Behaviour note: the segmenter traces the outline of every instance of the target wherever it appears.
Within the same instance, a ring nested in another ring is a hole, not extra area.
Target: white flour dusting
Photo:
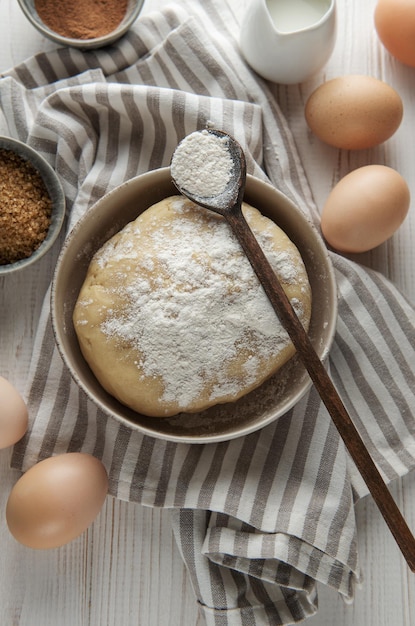
[[[116,279],[106,290],[112,305],[108,307],[102,329],[105,334],[126,345],[134,346],[141,355],[136,367],[144,376],[161,378],[164,387],[163,402],[177,402],[184,408],[198,397],[202,389],[210,385],[210,398],[219,399],[225,395],[235,396],[255,380],[264,361],[279,353],[289,340],[238,242],[225,221],[200,208],[195,219],[195,205],[184,198],[176,197],[170,207],[181,219],[155,229],[146,238],[148,252],[137,256],[129,238],[132,232],[140,233],[135,222],[126,227],[116,245],[109,241],[96,256],[97,265],[110,270]],[[276,252],[270,247],[271,235],[266,230],[258,238],[273,268],[284,283],[298,282],[298,257],[287,251]],[[232,376],[228,368],[242,349],[242,377]],[[293,300],[293,305],[300,319],[305,316],[299,300]],[[122,310],[116,309],[120,301],[125,303]],[[156,265],[157,273],[149,272]]]
[[[181,188],[193,195],[206,198],[216,196],[222,193],[231,179],[233,168],[233,162],[229,150],[229,141],[227,136],[221,137],[205,130],[194,132],[185,137],[176,149],[171,162],[171,170],[173,178]]]

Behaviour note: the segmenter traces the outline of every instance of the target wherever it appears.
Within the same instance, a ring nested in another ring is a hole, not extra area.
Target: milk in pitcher
[[[318,23],[327,12],[330,7],[330,0],[266,0],[268,10],[277,30],[281,32],[291,32],[306,28]]]

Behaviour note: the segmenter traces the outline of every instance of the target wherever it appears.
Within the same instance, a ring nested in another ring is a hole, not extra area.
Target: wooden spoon
[[[318,392],[341,436],[352,458],[364,480],[411,570],[415,573],[415,539],[389,491],[349,415],[333,383],[296,314],[278,279],[245,219],[241,209],[246,180],[246,167],[245,158],[242,148],[232,137],[221,131],[210,129],[208,132],[219,138],[228,138],[227,148],[233,164],[231,179],[221,193],[208,197],[189,192],[175,176],[175,171],[172,166],[173,182],[181,193],[197,204],[222,215],[232,229],[259,279],[275,311],[292,341]],[[191,155],[189,155],[188,171],[192,172]],[[173,154],[172,165],[175,157]]]

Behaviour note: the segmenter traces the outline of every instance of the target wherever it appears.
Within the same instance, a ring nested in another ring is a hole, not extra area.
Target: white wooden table
[[[43,552],[33,551],[16,543],[9,533],[4,520],[4,512],[9,492],[19,473],[9,469],[10,449],[0,452],[0,626],[201,626],[191,586],[172,536],[168,513],[109,499],[96,522],[83,536],[61,549]],[[275,86],[275,93],[293,131],[317,204],[321,207],[334,183],[351,169],[369,163],[385,163],[397,169],[406,178],[414,198],[408,219],[389,243],[361,257],[361,261],[387,274],[415,303],[415,255],[412,251],[415,238],[415,180],[413,147],[415,135],[415,69],[405,68],[391,58],[379,44],[373,25],[374,0],[338,0],[338,35],[334,53],[324,70],[313,79],[299,86]],[[367,498],[357,506],[360,553],[365,579],[353,605],[346,605],[335,593],[323,588],[319,592],[319,613],[307,622],[315,626],[415,626],[415,575],[410,573],[373,503]],[[306,99],[313,89],[325,79],[349,73],[369,74],[387,81],[398,90],[404,102],[405,111],[402,125],[394,137],[381,147],[360,153],[337,152],[312,139],[306,128],[303,112]],[[23,391],[40,306],[50,275],[41,275],[35,268],[17,276],[0,278],[0,373]],[[0,0],[0,72],[34,53],[52,47],[28,23],[15,0]],[[391,487],[393,494],[412,528],[415,529],[415,475],[410,475]],[[144,12],[162,7],[167,0],[145,0]],[[232,0],[235,10],[241,15],[249,0]],[[4,131],[0,115],[0,133]]]

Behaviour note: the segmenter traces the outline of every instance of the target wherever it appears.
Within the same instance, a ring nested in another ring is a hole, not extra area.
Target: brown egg
[[[400,96],[394,89],[384,82],[373,77],[362,75],[349,75],[330,80],[319,86],[308,98],[305,109],[305,118],[310,129],[317,137],[326,143],[337,148],[351,150],[358,150],[370,148],[384,142],[393,135],[400,125],[403,115],[403,105]]]
[[[37,549],[48,549],[64,545],[83,533],[94,520],[103,506],[108,490],[108,479],[104,465],[96,458],[91,455],[82,453],[67,453],[45,459],[32,467],[16,482],[9,496],[6,509],[6,519],[10,531],[17,541],[26,546]]]
[[[410,193],[407,183],[397,171],[389,167],[381,165],[369,165],[356,169],[340,180],[330,193],[323,208],[321,218],[321,226],[322,232],[327,242],[338,251],[356,253],[369,250],[384,242],[394,233],[404,220],[408,211],[410,200]]]
[[[374,17],[375,26],[379,39],[388,51],[397,59],[408,66],[415,67],[415,3],[411,0],[378,0],[375,10]]]
[[[28,411],[25,402],[13,385],[4,378],[0,376],[0,449],[6,448],[13,445],[23,437],[27,429],[28,423]]]

